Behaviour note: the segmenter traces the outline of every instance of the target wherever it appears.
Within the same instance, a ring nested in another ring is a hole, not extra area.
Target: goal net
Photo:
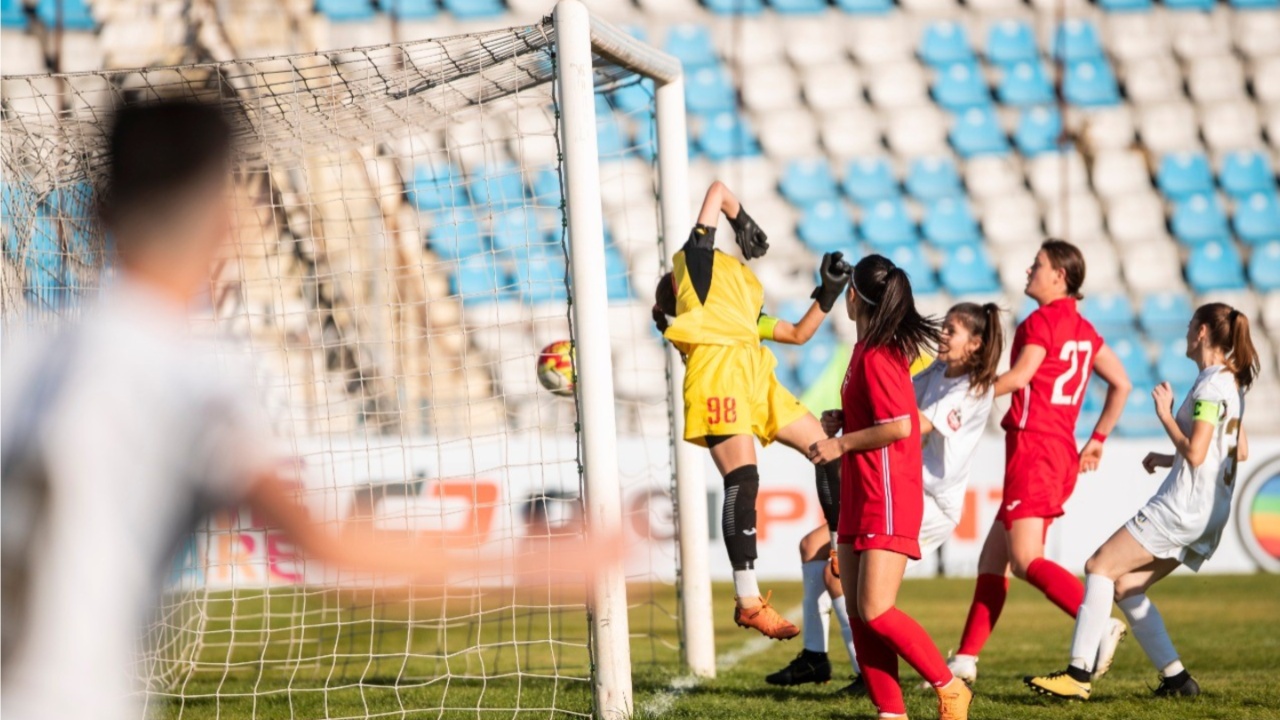
[[[566,717],[629,711],[632,673],[667,676],[683,662],[680,559],[674,440],[678,414],[668,380],[674,369],[649,318],[653,288],[671,251],[672,222],[687,225],[687,181],[659,172],[656,87],[635,59],[653,51],[592,20],[573,2],[576,34],[593,37],[583,97],[562,71],[575,55],[557,22],[411,43],[287,57],[131,71],[3,78],[3,269],[0,302],[6,328],[72,317],[113,275],[109,240],[93,216],[109,108],[129,99],[187,97],[225,104],[238,132],[236,228],[195,326],[239,338],[257,370],[258,389],[278,428],[299,499],[325,523],[369,522],[389,530],[448,535],[480,533],[484,552],[510,560],[508,573],[481,576],[463,567],[445,587],[394,587],[317,566],[247,510],[211,518],[178,552],[142,667],[151,713],[159,717],[358,718],[404,716]],[[588,525],[622,532],[629,550],[623,578],[551,584],[543,569],[520,566],[521,552],[585,533]],[[539,351],[560,340],[574,343],[579,383],[566,397],[553,394],[539,384]],[[567,113],[593,103],[597,159]],[[572,168],[574,156],[598,172],[594,200]],[[679,495],[697,509],[700,488]],[[705,518],[693,525],[706,552]]]

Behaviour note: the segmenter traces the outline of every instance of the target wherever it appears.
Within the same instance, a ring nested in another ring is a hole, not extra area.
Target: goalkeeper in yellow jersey
[[[673,258],[673,271],[661,279],[656,294],[655,323],[686,358],[684,440],[708,448],[725,484],[722,531],[732,566],[736,599],[735,622],[777,640],[794,638],[800,631],[777,612],[760,592],[754,570],[756,557],[756,500],[759,484],[754,437],[766,446],[776,440],[803,453],[825,437],[818,420],[775,378],[776,357],[760,340],[800,345],[809,341],[848,283],[851,271],[838,252],[824,255],[821,267],[822,283],[813,293],[814,304],[797,324],[763,315],[763,287],[749,268],[737,259],[714,249],[717,222],[722,212],[733,227],[736,241],[747,261],[765,255],[768,239],[725,185],[717,181],[710,186],[688,241]],[[819,499],[832,532],[838,517],[839,462],[816,468]]]

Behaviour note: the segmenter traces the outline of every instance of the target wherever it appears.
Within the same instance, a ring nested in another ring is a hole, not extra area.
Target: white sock
[[[809,651],[826,653],[828,649],[829,613],[832,603],[825,586],[824,577],[827,560],[814,560],[802,563],[803,591],[803,648]]]
[[[739,598],[756,598],[761,596],[755,573],[753,569],[733,570],[733,579],[735,590],[735,595]]]
[[[856,656],[847,606],[842,596],[832,601],[833,606],[852,668],[854,673],[860,675],[861,671]]]
[[[1129,622],[1130,630],[1155,668],[1164,672],[1177,662],[1177,669],[1171,674],[1177,674],[1182,668],[1178,655],[1167,632],[1160,612],[1150,601],[1145,594],[1139,594],[1119,601],[1119,605]]]
[[[1071,665],[1087,671],[1092,671],[1096,660],[1099,646],[1108,626],[1115,589],[1114,581],[1104,576],[1096,574],[1087,574],[1085,581],[1085,594],[1083,604],[1079,607],[1071,648]]]
[[[1161,672],[1163,677],[1173,677],[1185,671],[1185,667],[1178,659],[1163,668]]]

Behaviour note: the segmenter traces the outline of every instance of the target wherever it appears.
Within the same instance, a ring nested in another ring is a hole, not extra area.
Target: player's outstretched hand
[[[825,464],[836,460],[842,457],[843,453],[839,439],[833,438],[829,438],[817,442],[811,445],[807,454],[810,461],[816,465]]]
[[[769,247],[766,234],[747,213],[740,205],[737,215],[728,219],[735,232],[735,239],[741,250],[746,260],[751,260],[765,255]]]
[[[851,276],[849,265],[843,261],[843,253],[838,251],[824,254],[820,267],[821,284],[817,287],[811,295],[811,299],[816,300],[824,313],[829,313],[849,283]]]
[[[842,410],[827,410],[822,413],[820,421],[823,430],[828,437],[835,437],[843,427],[844,421],[844,414]]]
[[[1159,468],[1167,468],[1172,467],[1173,460],[1173,456],[1166,454],[1151,452],[1146,455],[1142,462],[1142,466],[1148,474],[1153,474]]]
[[[1172,387],[1168,382],[1163,382],[1156,386],[1152,392],[1152,396],[1155,406],[1156,415],[1163,421],[1172,417],[1173,411],[1172,407],[1174,398]]]
[[[1080,461],[1079,472],[1086,473],[1094,471],[1098,469],[1103,453],[1103,444],[1096,440],[1091,439],[1080,452]]]

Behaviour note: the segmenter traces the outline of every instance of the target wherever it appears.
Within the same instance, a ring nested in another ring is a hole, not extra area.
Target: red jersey
[[[866,346],[860,341],[855,347],[842,389],[845,434],[901,419],[910,419],[912,434],[883,448],[845,454],[842,458],[842,500],[838,532],[842,535],[888,535],[918,539],[923,507],[922,452],[919,419],[908,360],[890,348]]]
[[[1076,299],[1063,297],[1036,310],[1018,326],[1012,345],[1012,363],[1016,363],[1023,349],[1030,344],[1045,348],[1046,356],[1027,386],[1012,394],[1012,403],[1002,422],[1005,431],[1025,430],[1046,433],[1074,440],[1074,432],[1097,352],[1103,347],[1103,339],[1089,322],[1078,312]]]

